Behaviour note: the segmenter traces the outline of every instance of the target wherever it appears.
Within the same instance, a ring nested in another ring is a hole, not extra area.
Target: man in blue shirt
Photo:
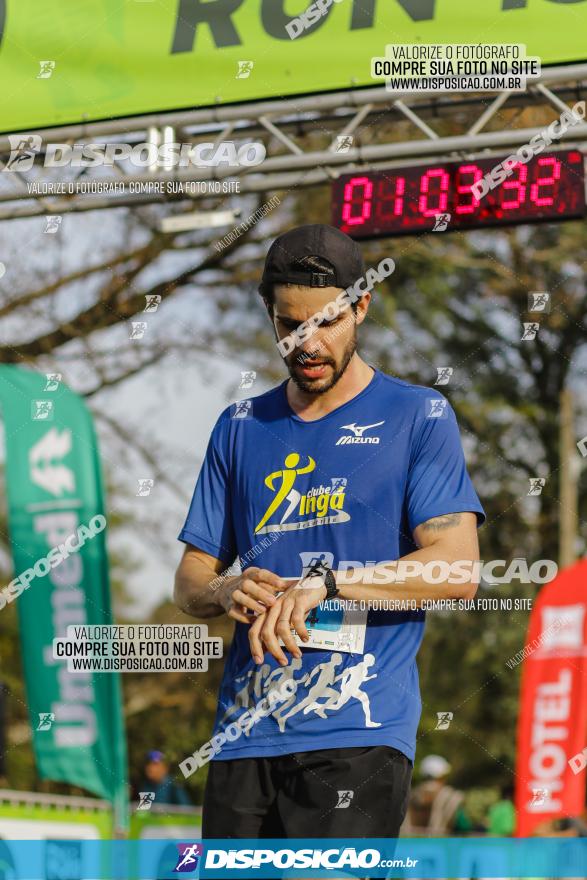
[[[214,428],[180,539],[187,544],[176,577],[176,602],[184,611],[202,619],[226,613],[237,623],[220,690],[213,738],[184,763],[191,771],[210,760],[203,819],[203,837],[396,837],[405,813],[421,707],[416,659],[424,628],[425,602],[473,597],[477,587],[473,574],[455,578],[448,566],[478,560],[477,526],[485,515],[468,476],[453,410],[437,391],[404,383],[369,366],[357,353],[357,329],[367,317],[374,271],[366,271],[358,245],[336,228],[319,224],[295,228],[276,239],[268,251],[260,290],[291,379],[266,393],[225,409]]]

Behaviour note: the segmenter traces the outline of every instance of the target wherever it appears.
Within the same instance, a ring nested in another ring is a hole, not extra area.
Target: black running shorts
[[[204,799],[202,837],[206,839],[221,838],[257,839],[264,838],[397,838],[407,807],[412,768],[410,760],[396,749],[386,746],[327,749],[266,758],[250,758],[211,761]]]

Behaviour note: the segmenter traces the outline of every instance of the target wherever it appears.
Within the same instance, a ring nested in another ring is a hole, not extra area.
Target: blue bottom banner
[[[207,880],[211,878],[338,878],[405,878],[409,880],[475,880],[481,878],[544,880],[548,878],[575,878],[581,880],[587,876],[587,839],[557,838],[502,839],[501,838],[464,838],[345,839],[197,840],[66,840],[0,841],[0,879],[5,880],[167,880],[184,877],[188,880]]]

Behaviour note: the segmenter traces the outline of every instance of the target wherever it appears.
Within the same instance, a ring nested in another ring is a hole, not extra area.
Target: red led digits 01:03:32
[[[479,200],[470,188],[507,157],[402,167],[343,175],[332,186],[332,223],[354,238],[365,238],[431,231],[437,214],[451,214],[448,230],[565,219],[584,216],[585,210],[585,186],[582,154],[576,149],[537,155],[526,164],[516,163],[506,179]]]

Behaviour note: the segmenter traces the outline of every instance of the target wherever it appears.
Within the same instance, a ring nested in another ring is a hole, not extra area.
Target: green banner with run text
[[[0,131],[7,133],[72,123],[337,90],[381,84],[371,79],[371,58],[385,55],[386,44],[505,43],[525,44],[527,56],[540,58],[543,65],[584,61],[587,51],[587,0],[314,0],[175,0],[166,3],[140,0],[0,0],[0,72],[3,86],[0,101]]]

